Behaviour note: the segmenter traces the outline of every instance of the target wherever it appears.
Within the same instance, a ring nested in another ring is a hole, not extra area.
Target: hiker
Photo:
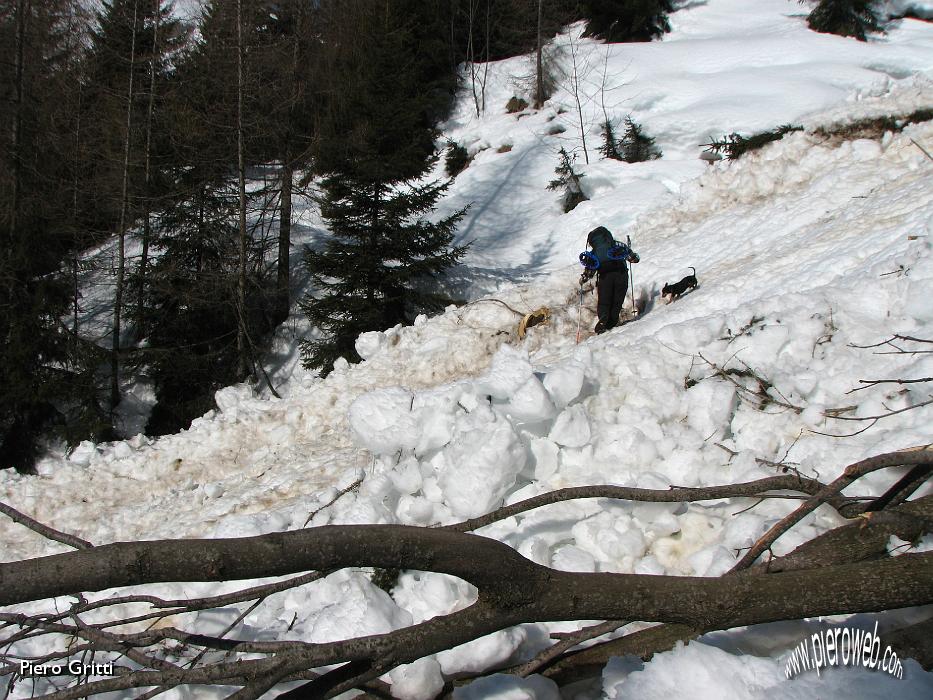
[[[580,254],[580,260],[587,268],[580,278],[581,286],[597,274],[597,311],[598,321],[594,329],[599,334],[611,329],[618,324],[628,285],[628,262],[638,263],[641,258],[625,244],[615,241],[610,231],[603,226],[599,226],[588,234],[587,243],[592,250]]]

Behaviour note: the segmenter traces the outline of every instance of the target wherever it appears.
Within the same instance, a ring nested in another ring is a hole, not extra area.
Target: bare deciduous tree
[[[581,94],[582,83],[586,78],[589,71],[588,60],[581,58],[579,41],[572,34],[567,36],[571,60],[571,71],[569,77],[570,88],[574,98],[577,114],[577,120],[585,162],[589,165],[589,157],[586,139],[587,126],[584,120],[583,109],[583,101],[586,97]]]
[[[118,247],[117,251],[115,293],[112,332],[110,401],[112,411],[121,401],[119,377],[120,373],[120,359],[122,324],[122,313],[126,259],[125,247],[126,229],[130,222],[129,199],[130,158],[132,134],[132,119],[134,96],[134,80],[136,52],[136,36],[138,3],[134,1],[133,10],[128,86],[126,96],[126,109],[125,132],[122,173],[120,209],[117,237]]]
[[[156,77],[159,67],[159,32],[161,16],[161,0],[153,0],[153,28],[149,72],[149,86],[145,130],[144,163],[144,194],[143,199],[144,207],[143,218],[142,247],[138,271],[138,323],[137,336],[145,337],[146,328],[143,298],[146,281],[151,235],[152,201],[151,195],[152,177],[152,149],[153,121],[156,90]]]

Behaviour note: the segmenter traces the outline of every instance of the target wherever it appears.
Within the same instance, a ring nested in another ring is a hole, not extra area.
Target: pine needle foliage
[[[578,204],[589,199],[583,191],[581,180],[584,175],[577,173],[573,167],[575,157],[569,153],[562,146],[559,152],[559,163],[554,172],[559,176],[550,182],[547,189],[555,191],[562,190],[564,193],[562,207],[565,213],[572,211]]]
[[[643,132],[642,127],[627,116],[625,123],[625,131],[620,142],[620,146],[623,160],[629,163],[643,162],[660,158],[662,153],[655,143],[654,138],[648,136]]]
[[[588,20],[584,35],[605,40],[609,42],[644,42],[659,38],[663,34],[670,31],[668,16],[674,9],[672,0],[585,0],[582,4],[582,14]]]
[[[605,158],[621,161],[625,159],[621,151],[619,142],[615,134],[615,130],[611,120],[605,120],[602,125],[602,143],[596,150]]]
[[[810,28],[817,32],[834,34],[846,37],[853,37],[861,41],[867,41],[867,33],[883,31],[873,7],[876,3],[872,0],[821,0],[808,16],[807,21]]]
[[[323,332],[323,337],[302,342],[303,365],[328,373],[338,357],[354,363],[360,360],[355,348],[356,338],[363,332],[388,328],[400,323],[410,323],[418,313],[440,310],[448,299],[435,290],[438,277],[462,258],[468,247],[452,245],[456,226],[466,212],[465,208],[434,223],[426,218],[451,183],[374,183],[339,174],[323,179],[324,198],[320,201],[322,214],[333,233],[322,250],[308,250],[306,263],[315,292],[301,301],[301,307],[311,324]]]
[[[758,149],[771,142],[779,140],[788,133],[803,130],[803,126],[786,124],[771,130],[755,134],[749,137],[745,137],[735,131],[719,140],[714,140],[709,144],[705,144],[711,151],[725,155],[728,159],[733,160],[737,159],[746,153]]]

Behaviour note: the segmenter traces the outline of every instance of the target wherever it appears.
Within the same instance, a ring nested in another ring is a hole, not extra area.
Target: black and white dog
[[[680,297],[690,289],[694,289],[698,287],[698,282],[696,276],[696,272],[694,267],[690,267],[693,274],[686,276],[679,281],[673,284],[665,284],[662,288],[662,298],[665,298],[666,303],[670,303]]]

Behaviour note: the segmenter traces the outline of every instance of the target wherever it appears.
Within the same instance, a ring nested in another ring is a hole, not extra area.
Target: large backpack
[[[587,243],[592,248],[592,252],[583,253],[580,257],[581,263],[589,269],[598,269],[604,271],[624,267],[629,251],[626,245],[615,241],[610,231],[603,226],[599,226],[588,234]]]

